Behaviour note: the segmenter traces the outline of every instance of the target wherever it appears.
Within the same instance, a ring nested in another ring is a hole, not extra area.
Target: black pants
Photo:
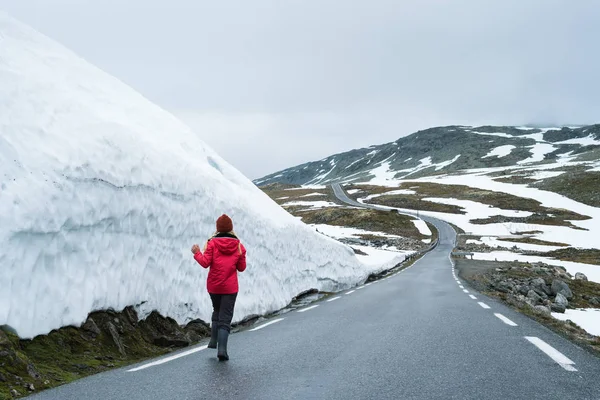
[[[213,306],[212,324],[218,326],[218,329],[224,329],[230,332],[231,327],[231,323],[233,316],[237,293],[232,294],[210,294]]]

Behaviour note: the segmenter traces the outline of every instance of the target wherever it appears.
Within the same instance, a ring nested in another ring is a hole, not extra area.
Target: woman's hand
[[[194,244],[191,249],[191,250],[194,255],[198,253],[200,253],[200,249],[198,245],[196,244]]]

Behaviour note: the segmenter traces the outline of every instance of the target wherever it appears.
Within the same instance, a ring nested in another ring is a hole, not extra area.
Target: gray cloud
[[[600,103],[599,57],[596,44],[600,33],[600,5],[597,1],[519,0],[487,1],[474,0],[364,1],[288,1],[270,0],[213,2],[194,0],[0,0],[1,8],[67,46],[188,122],[205,141],[251,178],[340,151],[394,140],[415,130],[441,124],[524,124],[529,123],[568,124],[597,122]]]

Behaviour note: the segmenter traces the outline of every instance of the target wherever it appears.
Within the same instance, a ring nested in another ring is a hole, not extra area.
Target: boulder
[[[534,279],[533,279],[530,285],[533,290],[541,296],[545,295],[547,296],[553,294],[551,290],[546,284],[543,278],[536,278]]]
[[[497,284],[494,285],[495,289],[501,292],[505,293],[509,293],[514,291],[515,289],[513,284],[509,282],[505,281],[502,281]]]
[[[28,363],[26,368],[28,375],[32,378],[36,380],[40,380],[42,378],[41,374],[37,371],[32,363]]]
[[[35,388],[33,384],[32,383],[28,383],[24,385],[26,389],[30,391],[31,392],[35,391]]]
[[[551,314],[551,310],[548,306],[538,305],[534,307],[534,309],[535,311],[543,314]]]
[[[551,306],[551,310],[552,312],[563,313],[566,311],[566,307],[565,306],[554,303],[552,303]]]
[[[98,336],[101,332],[101,330],[100,330],[95,322],[92,317],[88,317],[86,321],[82,326],[82,329],[90,333],[94,336]]]
[[[565,308],[568,307],[569,301],[568,303],[568,299],[561,293],[558,293],[556,296],[555,301],[554,301],[556,304],[564,306]]]
[[[551,290],[553,295],[557,295],[557,294],[561,293],[568,299],[572,299],[573,295],[568,285],[563,281],[559,279],[554,279],[552,283]]]
[[[21,393],[14,389],[12,389],[11,388],[10,393],[14,398],[22,396],[21,395]]]
[[[106,322],[106,327],[111,338],[113,342],[122,356],[126,356],[125,350],[119,335],[117,331],[117,329],[112,322]]]
[[[524,295],[524,296],[528,294],[529,290],[531,290],[531,288],[527,285],[524,284],[524,285],[519,286],[518,292],[520,293],[518,294]]]
[[[578,272],[575,275],[574,279],[577,280],[589,281],[586,275],[582,273]]]
[[[542,299],[534,290],[530,290],[527,295],[527,297],[526,302],[532,306],[533,307],[542,303]]]
[[[600,306],[600,297],[594,297],[590,298],[589,302],[591,305]]]

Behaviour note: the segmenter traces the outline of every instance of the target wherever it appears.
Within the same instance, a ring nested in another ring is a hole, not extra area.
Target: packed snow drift
[[[240,275],[240,292],[234,320],[283,308],[295,295],[310,288],[333,290],[351,286],[382,266],[360,264],[350,248],[323,236],[289,215],[201,141],[187,126],[124,84],[91,65],[58,44],[0,12],[0,249],[0,325],[8,324],[24,339],[67,325],[80,325],[93,310],[139,305],[142,311],[156,310],[183,323],[193,318],[209,319],[211,305],[205,290],[206,272],[192,259],[191,244],[202,243],[214,232],[216,217],[227,212],[234,220],[234,228],[248,250],[248,269]]]

